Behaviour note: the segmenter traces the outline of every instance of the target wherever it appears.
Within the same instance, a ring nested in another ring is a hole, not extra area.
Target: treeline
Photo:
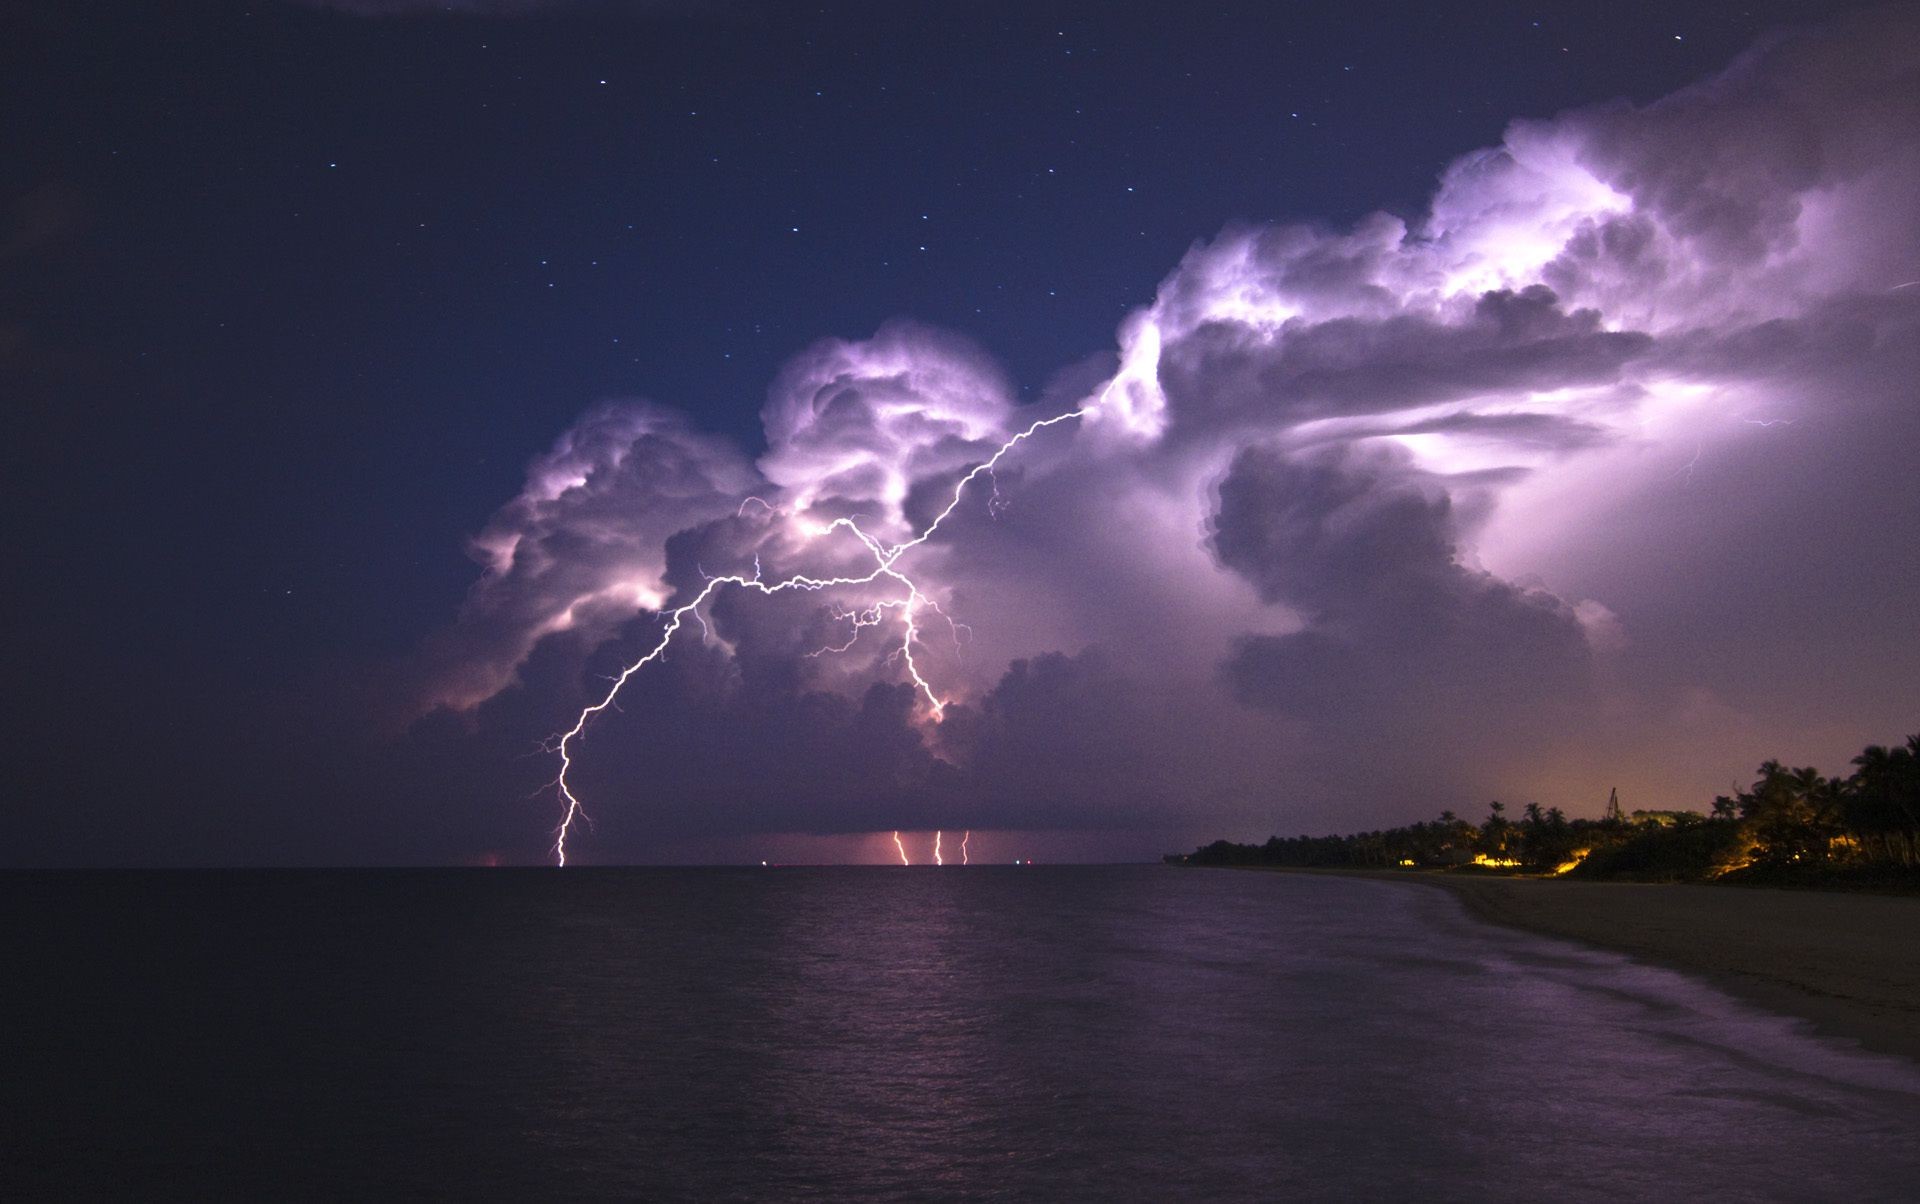
[[[1870,746],[1854,759],[1851,776],[1827,778],[1812,768],[1789,768],[1775,759],[1762,764],[1751,788],[1714,799],[1709,811],[1640,811],[1598,819],[1568,819],[1560,809],[1528,802],[1516,818],[1498,801],[1477,825],[1446,810],[1435,820],[1398,828],[1339,836],[1274,837],[1261,846],[1218,841],[1178,860],[1191,864],[1305,867],[1462,867],[1595,878],[1676,881],[1818,882],[1852,878],[1865,882],[1920,879],[1920,734],[1898,747]]]

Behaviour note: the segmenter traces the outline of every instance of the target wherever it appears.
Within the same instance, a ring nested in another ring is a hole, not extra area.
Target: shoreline
[[[1817,1034],[1855,1042],[1867,1050],[1920,1062],[1920,897],[1688,884],[1594,882],[1398,871],[1279,869],[1279,873],[1324,873],[1439,888],[1452,892],[1472,915],[1490,923],[1590,945],[1703,978],[1744,1002],[1806,1021]]]

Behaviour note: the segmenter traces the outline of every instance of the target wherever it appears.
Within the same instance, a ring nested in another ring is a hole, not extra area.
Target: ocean
[[[1475,921],[1446,892],[1368,880],[1148,867],[854,868],[9,873],[0,877],[1,1194],[8,1198],[111,1196],[1038,1200],[1912,1198],[1920,1191],[1920,1066],[1861,1053],[1671,971]]]

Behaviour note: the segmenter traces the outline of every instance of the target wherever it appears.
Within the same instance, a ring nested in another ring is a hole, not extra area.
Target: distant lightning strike
[[[575,819],[588,817],[568,778],[573,766],[573,745],[594,717],[613,706],[621,689],[636,672],[662,657],[690,614],[704,628],[706,623],[699,609],[721,586],[733,586],[770,596],[800,590],[813,592],[831,588],[864,586],[886,579],[905,587],[907,596],[878,603],[864,611],[840,615],[852,621],[855,640],[862,628],[879,625],[884,612],[898,610],[904,628],[897,653],[934,721],[942,721],[947,703],[924,677],[913,653],[920,634],[918,611],[923,604],[946,617],[934,601],[922,593],[917,583],[894,566],[904,554],[926,543],[958,507],[968,486],[984,473],[998,486],[993,472],[1006,455],[1041,430],[1082,417],[1101,404],[1123,377],[1117,375],[1092,403],[1037,422],[1010,437],[987,459],[960,477],[947,504],[916,537],[888,546],[862,529],[854,517],[839,518],[816,533],[823,537],[843,528],[853,534],[874,559],[874,568],[863,575],[822,578],[799,574],[771,584],[763,580],[757,555],[753,576],[731,575],[710,577],[695,597],[670,612],[657,643],[615,677],[602,699],[583,708],[574,725],[560,736],[555,747],[561,766],[554,784],[566,808],[555,834],[554,851],[557,865],[565,867],[567,842]],[[763,499],[751,497],[741,503],[739,512],[756,502],[774,514],[780,513]],[[897,831],[893,836],[903,864],[910,864]],[[843,646],[818,651],[840,651],[852,646],[852,638]],[[937,834],[935,858],[940,861]]]
[[[1692,482],[1694,471],[1702,456],[1704,445],[1698,445],[1691,459],[1685,463],[1679,471],[1673,474],[1674,477],[1679,477],[1684,474],[1686,485],[1690,486]]]
[[[964,833],[961,846],[962,860],[962,866],[970,864],[968,853],[968,843],[970,840],[970,829]]]
[[[936,830],[934,846],[933,847],[933,856],[936,866],[943,866],[944,862],[942,854],[942,831]]]

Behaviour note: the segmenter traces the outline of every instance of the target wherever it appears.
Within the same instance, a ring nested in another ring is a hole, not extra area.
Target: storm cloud
[[[588,727],[575,751],[597,857],[644,856],[658,841],[735,834],[937,827],[1151,828],[1170,813],[1249,836],[1278,826],[1367,825],[1502,793],[1578,807],[1615,783],[1649,805],[1688,805],[1758,753],[1906,722],[1920,704],[1907,603],[1920,577],[1913,548],[1879,534],[1913,527],[1920,215],[1920,17],[1904,8],[1772,39],[1712,79],[1646,106],[1616,103],[1513,124],[1502,143],[1453,162],[1417,221],[1380,213],[1347,227],[1236,227],[1195,246],[1121,330],[1097,382],[1030,407],[983,348],[905,321],[802,351],[771,385],[757,458],[648,403],[600,406],[564,435],[474,541],[484,571],[462,614],[421,659],[421,741],[524,752],[570,723],[716,574],[775,580],[868,573],[878,554],[834,520],[854,518],[884,549],[926,530],[970,470],[1035,421],[1081,407],[1084,417],[1039,432],[966,487],[937,536],[897,561],[926,601],[910,649],[945,713],[909,684],[899,581],[777,595],[722,589]],[[1755,681],[1784,671],[1804,688],[1762,696]],[[538,786],[542,764],[505,777]]]

